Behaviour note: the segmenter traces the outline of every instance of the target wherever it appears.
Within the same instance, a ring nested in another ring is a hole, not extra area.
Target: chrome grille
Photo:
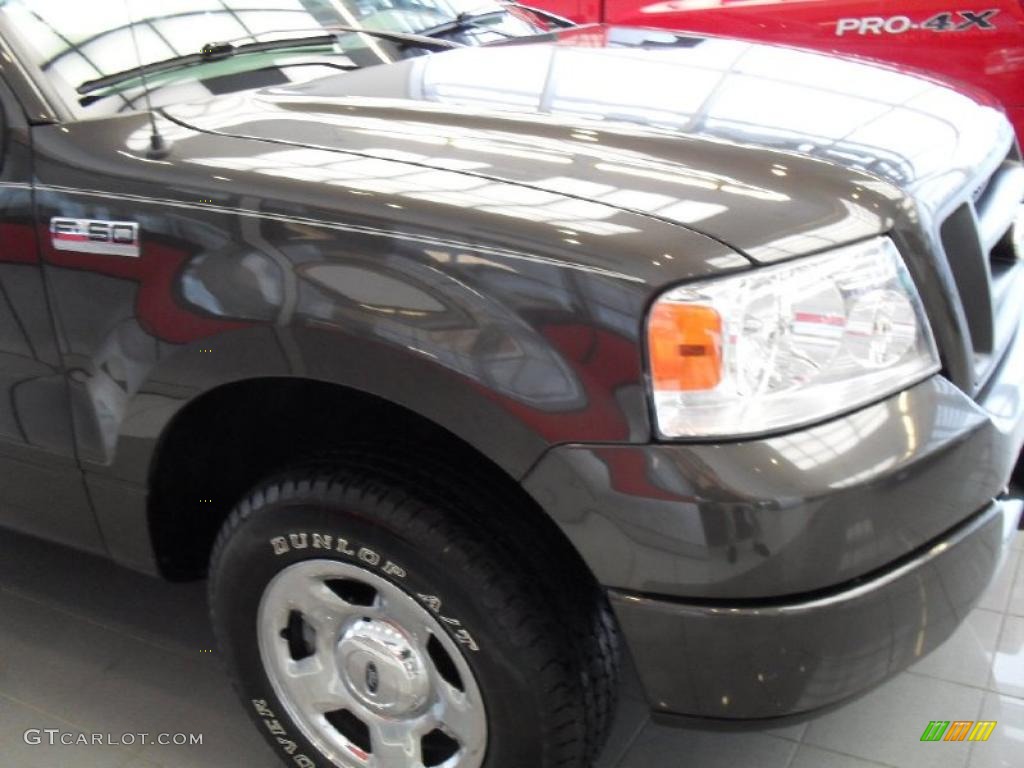
[[[991,179],[986,179],[982,184],[975,188],[972,194],[972,199],[976,205],[980,198],[984,195],[988,188]]]
[[[1020,307],[1011,300],[1012,295],[1024,296],[1024,266],[1013,246],[1013,228],[1024,201],[1024,171],[1015,146],[992,174],[975,187],[969,199],[954,210],[940,225],[940,236],[962,305],[973,352],[974,374],[973,388],[975,392],[983,386],[1011,341],[1018,323]]]

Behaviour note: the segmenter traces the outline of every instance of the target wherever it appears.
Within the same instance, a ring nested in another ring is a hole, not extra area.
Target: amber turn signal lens
[[[664,391],[689,391],[713,389],[720,382],[722,374],[722,318],[716,310],[708,306],[661,302],[653,307],[648,326],[648,340],[654,389]]]

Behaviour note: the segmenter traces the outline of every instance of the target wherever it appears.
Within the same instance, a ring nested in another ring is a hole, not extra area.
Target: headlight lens
[[[777,266],[761,268],[736,276],[680,287],[661,296],[651,310],[647,329],[651,380],[658,430],[664,437],[742,436],[796,427],[828,418],[906,388],[939,370],[939,357],[920,297],[896,247],[888,237],[879,238]]]

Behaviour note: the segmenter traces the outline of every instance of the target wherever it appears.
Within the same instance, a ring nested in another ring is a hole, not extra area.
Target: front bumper
[[[758,440],[716,444],[568,445],[549,450],[523,484],[555,520],[608,591],[650,702],[657,711],[720,718],[760,718],[794,714],[839,701],[895,673],[942,642],[964,617],[991,579],[1020,517],[1020,505],[1001,501],[1024,438],[1024,332],[1020,332],[979,400],[973,401],[939,375],[889,399],[828,423],[790,434]]]
[[[697,605],[651,599],[611,590],[610,598],[637,664],[649,701],[657,711],[720,718],[763,718],[801,713],[840,701],[893,675],[934,649],[954,631],[976,602],[998,566],[1007,536],[1015,532],[1022,511],[1019,501],[993,503],[956,530],[890,570],[848,588],[817,597],[734,606]]]

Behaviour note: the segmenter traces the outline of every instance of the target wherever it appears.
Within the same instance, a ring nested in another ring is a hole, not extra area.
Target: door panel
[[[95,552],[105,551],[75,457],[67,388],[39,261],[33,211],[30,133],[22,112],[5,83],[0,79],[0,109],[3,127],[0,131],[0,525]]]

